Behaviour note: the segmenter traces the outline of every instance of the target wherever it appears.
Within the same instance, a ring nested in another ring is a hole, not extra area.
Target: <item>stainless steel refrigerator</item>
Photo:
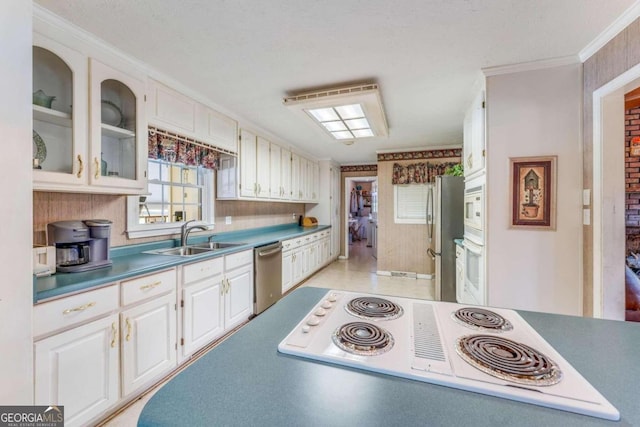
[[[443,175],[435,177],[435,185],[429,187],[427,197],[427,240],[429,245],[428,254],[435,262],[435,299],[443,301],[456,302],[456,252],[454,238],[463,238],[464,228],[463,212],[464,204],[464,177]]]

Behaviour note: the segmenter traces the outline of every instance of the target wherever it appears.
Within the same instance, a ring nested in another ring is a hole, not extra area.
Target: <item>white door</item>
[[[224,330],[223,304],[224,300],[221,298],[223,282],[223,275],[219,274],[183,288],[183,327],[182,356],[186,357],[223,334]]]
[[[63,405],[65,410],[65,425],[69,426],[86,425],[88,421],[102,413],[118,401],[119,393],[119,359],[118,318],[116,314],[39,341],[34,344],[35,354],[34,367],[35,405]]]
[[[247,320],[253,313],[253,263],[224,273],[227,283],[227,288],[224,294],[225,308],[225,329],[227,330]]]
[[[240,196],[245,197],[256,197],[257,189],[256,166],[257,157],[256,146],[256,136],[252,133],[243,129],[242,128],[240,139],[240,151],[239,155],[240,161]]]
[[[175,292],[166,295],[127,310],[121,313],[121,326],[123,397],[127,395],[176,366],[176,303]]]

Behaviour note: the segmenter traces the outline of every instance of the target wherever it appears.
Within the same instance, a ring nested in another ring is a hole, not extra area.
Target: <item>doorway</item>
[[[368,176],[364,177],[345,177],[344,192],[345,196],[344,205],[344,255],[343,259],[348,259],[352,256],[377,258],[377,215],[378,209],[377,186],[377,176]]]
[[[640,86],[640,65],[637,65],[600,88],[593,93],[593,256],[593,317],[620,320],[625,320],[625,307],[626,209],[625,146],[620,142],[625,140],[625,95]]]

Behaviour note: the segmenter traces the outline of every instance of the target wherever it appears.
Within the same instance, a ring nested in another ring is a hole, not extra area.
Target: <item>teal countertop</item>
[[[312,227],[301,227],[294,223],[276,226],[221,233],[211,232],[215,237],[212,241],[221,241],[233,243],[245,243],[244,245],[218,250],[213,253],[205,253],[187,257],[141,253],[145,251],[173,247],[179,245],[179,241],[174,239],[151,243],[112,248],[111,252],[112,266],[86,272],[72,273],[57,273],[51,276],[34,279],[34,303],[38,303],[70,294],[101,286],[139,275],[146,274],[204,259],[249,249],[266,244],[317,232],[331,227],[323,225]],[[193,235],[189,240],[189,244],[207,242],[208,235]]]
[[[640,383],[640,324],[633,323],[529,312],[519,312],[553,347],[621,412],[621,421],[615,422],[401,378],[322,363],[278,353],[277,346],[328,290],[308,287],[297,289],[258,316],[161,387],[145,406],[138,421],[139,426],[396,426],[490,426],[507,425],[530,426],[640,426],[638,387]]]
[[[458,239],[453,239],[455,244],[461,247],[464,247],[464,239],[460,238],[456,238]]]

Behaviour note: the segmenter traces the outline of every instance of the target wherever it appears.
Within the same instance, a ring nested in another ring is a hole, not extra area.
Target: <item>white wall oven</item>
[[[464,208],[464,237],[475,242],[476,243],[482,245],[484,241],[484,183],[470,187],[469,185],[465,186]]]
[[[465,261],[464,270],[464,289],[462,293],[462,303],[482,305],[486,305],[485,287],[484,278],[484,247],[476,244],[469,240],[464,240],[464,257]]]

